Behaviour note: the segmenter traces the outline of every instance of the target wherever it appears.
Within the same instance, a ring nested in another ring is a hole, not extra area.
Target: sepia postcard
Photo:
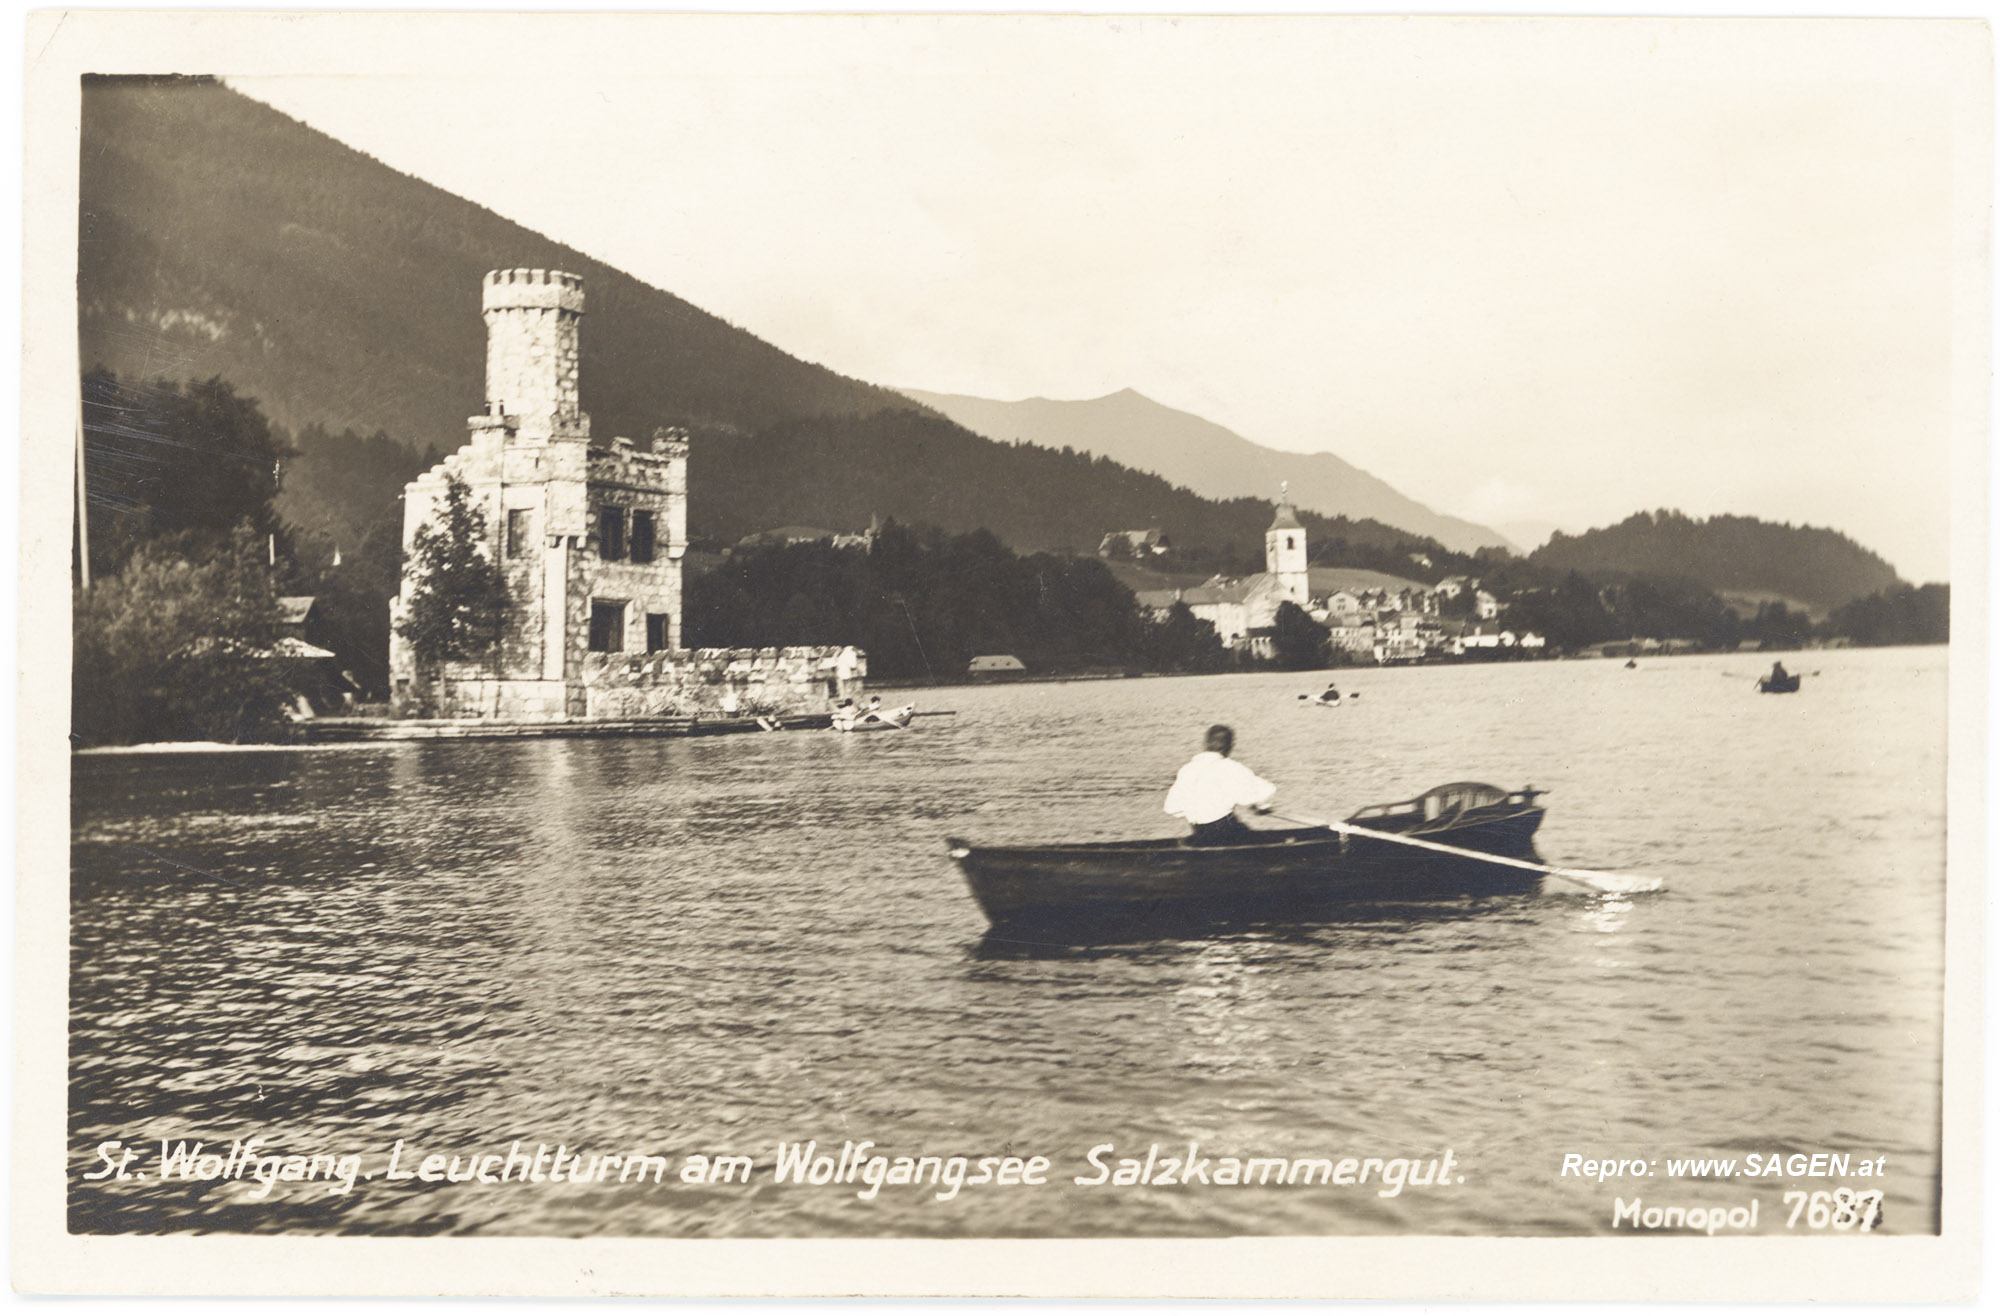
[[[1970,1301],[1979,1290],[1993,104],[1991,30],[1978,20],[942,15],[536,15],[45,11],[27,19],[13,1252],[17,1290],[57,1294]]]

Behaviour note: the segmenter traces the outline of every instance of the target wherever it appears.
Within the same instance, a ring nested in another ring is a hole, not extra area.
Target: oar
[[[1345,823],[1281,813],[1274,810],[1272,816],[1309,826],[1321,827],[1334,832],[1390,842],[1495,864],[1525,869],[1572,882],[1597,892],[1623,894],[1663,890],[1663,883],[1656,879],[1638,878],[1542,864]]]

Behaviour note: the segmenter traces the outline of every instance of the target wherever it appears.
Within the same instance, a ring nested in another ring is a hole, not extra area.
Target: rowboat
[[[1758,691],[1764,693],[1792,693],[1800,690],[1801,674],[1787,674],[1783,679],[1775,679],[1768,676],[1759,678],[1757,682]]]
[[[850,707],[836,710],[832,719],[832,729],[843,732],[862,732],[906,729],[915,716],[914,704],[910,704],[891,709],[861,709]]]
[[[1224,846],[1192,846],[1181,838],[1015,847],[982,847],[960,838],[949,838],[950,854],[994,929],[1133,939],[1191,924],[1306,920],[1344,902],[1398,903],[1477,895],[1533,892],[1540,882],[1531,842],[1544,814],[1533,788],[1511,791],[1477,782],[1454,782],[1403,801],[1360,809],[1339,833],[1321,825],[1258,829],[1253,842]],[[1371,837],[1367,832],[1385,833],[1403,840]]]

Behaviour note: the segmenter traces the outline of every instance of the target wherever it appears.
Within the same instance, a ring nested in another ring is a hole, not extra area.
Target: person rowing
[[[1277,787],[1231,757],[1234,741],[1233,731],[1227,725],[1212,725],[1205,735],[1205,748],[1181,768],[1164,804],[1164,812],[1187,820],[1191,830],[1185,844],[1208,847],[1257,841],[1256,833],[1237,817],[1235,810],[1244,806],[1259,814],[1268,813]]]

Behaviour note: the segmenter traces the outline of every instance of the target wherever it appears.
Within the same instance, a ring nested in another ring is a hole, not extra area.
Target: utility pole
[[[80,590],[87,592],[90,586],[89,544],[87,526],[87,475],[85,433],[80,397],[76,423],[76,524],[79,581]]]

